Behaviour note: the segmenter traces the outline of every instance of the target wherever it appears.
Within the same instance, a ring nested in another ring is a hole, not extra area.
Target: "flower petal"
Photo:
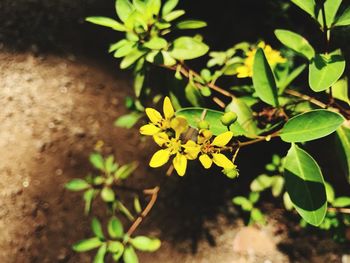
[[[233,137],[233,133],[231,131],[227,131],[227,132],[221,134],[216,137],[211,144],[211,145],[215,146],[222,147],[226,146],[232,138]]]
[[[209,169],[212,165],[212,161],[213,162],[210,157],[206,154],[204,154],[200,156],[199,159],[201,163],[205,169]]]
[[[173,164],[176,171],[177,171],[178,175],[183,176],[185,174],[187,166],[187,160],[185,156],[181,154],[178,153],[173,160]]]
[[[152,157],[149,164],[151,168],[156,168],[161,166],[168,162],[170,156],[170,152],[166,150],[160,150],[156,152]]]
[[[152,136],[156,134],[160,131],[160,130],[161,129],[152,124],[147,124],[140,127],[140,130],[139,130],[142,135],[147,135]]]
[[[156,110],[152,108],[146,108],[145,111],[147,115],[151,122],[155,124],[159,122],[163,119],[160,113]]]
[[[154,141],[161,147],[163,147],[168,141],[169,143],[169,136],[164,132],[160,132],[162,133],[155,134],[153,137]]]
[[[177,117],[171,120],[171,127],[175,132],[175,137],[177,138],[181,137],[179,136],[186,131],[187,131],[188,127],[188,123],[186,119],[182,117]]]
[[[172,118],[174,115],[174,109],[170,100],[169,97],[165,97],[163,105],[163,110],[165,118],[168,119]]]
[[[192,160],[196,159],[200,151],[200,146],[193,141],[192,140],[188,140],[184,146],[183,144],[184,150],[185,148],[186,157],[187,159]]]
[[[234,168],[234,166],[233,162],[228,159],[225,155],[221,154],[212,154],[213,158],[213,162],[218,166],[219,166],[225,169],[230,169]]]

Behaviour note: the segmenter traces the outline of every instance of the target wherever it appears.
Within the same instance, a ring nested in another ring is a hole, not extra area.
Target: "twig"
[[[314,105],[318,106],[322,108],[327,108],[328,106],[328,105],[314,98],[307,95],[301,93],[295,90],[286,89],[285,92],[287,94],[291,95],[295,97],[297,97],[314,104]]]
[[[332,212],[337,212],[345,214],[350,214],[350,208],[337,208],[331,207],[327,209],[327,211]]]
[[[244,142],[239,142],[238,140],[238,146],[239,148],[250,145],[264,141],[269,141],[273,138],[275,138],[279,136],[279,135],[276,131],[276,133],[263,137],[255,139],[250,141]]]
[[[146,189],[142,192],[146,195],[151,195],[150,201],[149,201],[147,205],[141,213],[136,219],[133,223],[128,230],[126,234],[127,237],[130,237],[135,231],[141,223],[143,220],[148,214],[154,205],[157,199],[159,190],[160,189],[157,185],[155,188],[151,189]],[[127,241],[128,240],[124,241],[127,242]]]

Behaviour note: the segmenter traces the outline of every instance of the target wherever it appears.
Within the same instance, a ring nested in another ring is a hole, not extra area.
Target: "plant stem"
[[[126,236],[130,237],[135,231],[141,223],[143,220],[148,214],[153,207],[157,199],[160,188],[157,186],[151,189],[146,189],[142,192],[146,195],[150,195],[151,196],[150,200],[144,209],[141,213],[136,219],[127,231]],[[124,241],[127,242],[127,241],[128,240]]]
[[[279,136],[279,135],[276,131],[276,133],[266,136],[259,138],[244,142],[238,142],[238,148],[244,147],[250,145],[258,143],[264,141],[270,141],[270,139],[275,138]]]
[[[327,108],[328,106],[328,105],[314,98],[307,95],[301,93],[295,90],[286,89],[285,92],[285,93],[293,96],[296,97],[300,98],[322,108]]]
[[[327,209],[327,211],[332,212],[337,212],[345,214],[350,214],[350,208],[337,208],[331,207]]]

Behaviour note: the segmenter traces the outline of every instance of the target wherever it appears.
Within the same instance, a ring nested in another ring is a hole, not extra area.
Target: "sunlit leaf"
[[[94,238],[86,239],[80,241],[76,243],[72,246],[73,250],[77,252],[83,252],[88,251],[99,247],[103,244],[102,243],[99,238],[95,237]]]
[[[102,228],[100,221],[96,218],[93,218],[91,225],[91,227],[94,233],[98,238],[103,239],[104,239],[104,236]]]
[[[326,24],[327,28],[330,28],[333,24],[335,20],[335,18],[341,3],[342,3],[342,0],[324,0],[326,1],[321,1],[323,2],[326,19]],[[321,25],[326,26],[324,25],[323,24],[323,15],[321,9],[321,7],[318,11],[318,20],[320,24]]]
[[[90,184],[85,181],[86,180],[78,179],[74,179],[70,181],[65,185],[65,188],[71,191],[79,191],[84,190],[90,187]]]
[[[316,5],[315,0],[291,0],[291,2],[292,2],[300,8],[309,14],[313,17],[315,18],[315,11]]]
[[[124,25],[115,20],[111,18],[105,17],[87,17],[86,20],[87,21],[94,24],[111,28],[117,31],[126,31],[126,29]]]
[[[334,98],[338,99],[347,103],[350,105],[350,102],[348,92],[348,79],[346,76],[345,78],[338,80],[332,87],[332,94]]]
[[[114,217],[113,217],[109,220],[108,225],[108,231],[109,235],[113,238],[122,238],[124,234],[123,226],[121,222],[118,218]]]
[[[350,206],[350,197],[344,196],[340,197],[339,197],[335,199],[332,203],[333,206],[336,207],[345,207]]]
[[[147,236],[138,236],[136,237],[131,239],[130,242],[135,248],[141,251],[153,252],[157,250],[158,250],[161,245],[161,241],[159,239],[146,237]]]
[[[350,129],[347,125],[342,125],[337,129],[336,133],[337,153],[339,156],[340,163],[343,170],[348,178],[349,183],[350,181]]]
[[[336,20],[334,26],[349,26],[350,24],[350,5]]]
[[[113,190],[109,187],[107,187],[107,186],[103,188],[101,192],[101,198],[104,200],[102,201],[109,202],[113,202],[115,199],[115,194]]]
[[[162,15],[164,16],[170,13],[177,5],[179,1],[180,0],[167,0],[163,6],[162,11]]]
[[[174,41],[172,50],[169,53],[173,58],[181,60],[188,60],[200,57],[204,55],[208,52],[209,48],[207,45],[200,41],[194,38],[190,37],[182,37],[178,38]]]
[[[124,251],[123,257],[124,263],[138,263],[139,261],[134,249],[132,246],[127,246]]]
[[[142,113],[138,112],[131,112],[131,113],[124,115],[118,118],[114,123],[115,126],[129,129],[133,127],[138,121],[142,116],[145,116]]]
[[[207,26],[207,23],[203,21],[199,20],[186,20],[177,23],[176,26],[179,29],[197,29],[202,28]]]
[[[98,250],[94,258],[94,259],[93,263],[104,263],[104,259],[107,252],[107,244],[103,244]]]
[[[134,8],[132,4],[131,4],[129,0],[116,0],[116,4],[115,5],[117,14],[121,21],[122,20],[124,22],[127,20],[130,15],[134,10]]]

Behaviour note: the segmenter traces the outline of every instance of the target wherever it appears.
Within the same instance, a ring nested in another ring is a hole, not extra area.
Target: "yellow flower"
[[[180,138],[181,134],[188,130],[188,124],[185,118],[179,117],[174,117],[170,122],[170,127],[175,133],[175,137],[169,137],[168,132],[162,132],[158,133],[153,136],[154,140],[159,146],[165,149],[158,150],[152,157],[149,164],[152,168],[156,168],[162,166],[167,163],[172,155],[176,155],[175,156],[172,162],[177,173],[181,176],[185,174],[187,167],[187,161],[196,159],[200,151],[200,147],[193,140],[189,140],[183,145]]]
[[[255,54],[257,50],[257,48],[253,48],[245,54],[246,58],[243,65],[239,66],[237,69],[237,77],[240,78],[252,77],[253,73],[253,66]],[[267,60],[269,64],[272,68],[281,63],[285,63],[286,59],[282,57],[279,51],[272,49],[271,45],[266,45],[264,41],[258,43],[258,48],[262,48],[265,54]]]
[[[201,147],[200,151],[201,150],[199,159],[204,168],[209,169],[214,162],[218,166],[227,169],[233,169],[235,166],[232,161],[227,158],[224,154],[220,153],[223,147],[224,147],[229,143],[233,136],[233,134],[231,131],[225,132],[219,135],[211,142],[213,135],[209,130],[200,130],[197,141]]]
[[[147,135],[152,136],[158,133],[166,130],[170,128],[171,128],[171,122],[174,117],[175,113],[174,114],[174,109],[169,98],[165,97],[163,104],[163,109],[164,117],[156,110],[152,108],[146,108],[145,110],[146,114],[151,122],[151,123],[145,125],[140,128],[140,133],[144,135]]]

